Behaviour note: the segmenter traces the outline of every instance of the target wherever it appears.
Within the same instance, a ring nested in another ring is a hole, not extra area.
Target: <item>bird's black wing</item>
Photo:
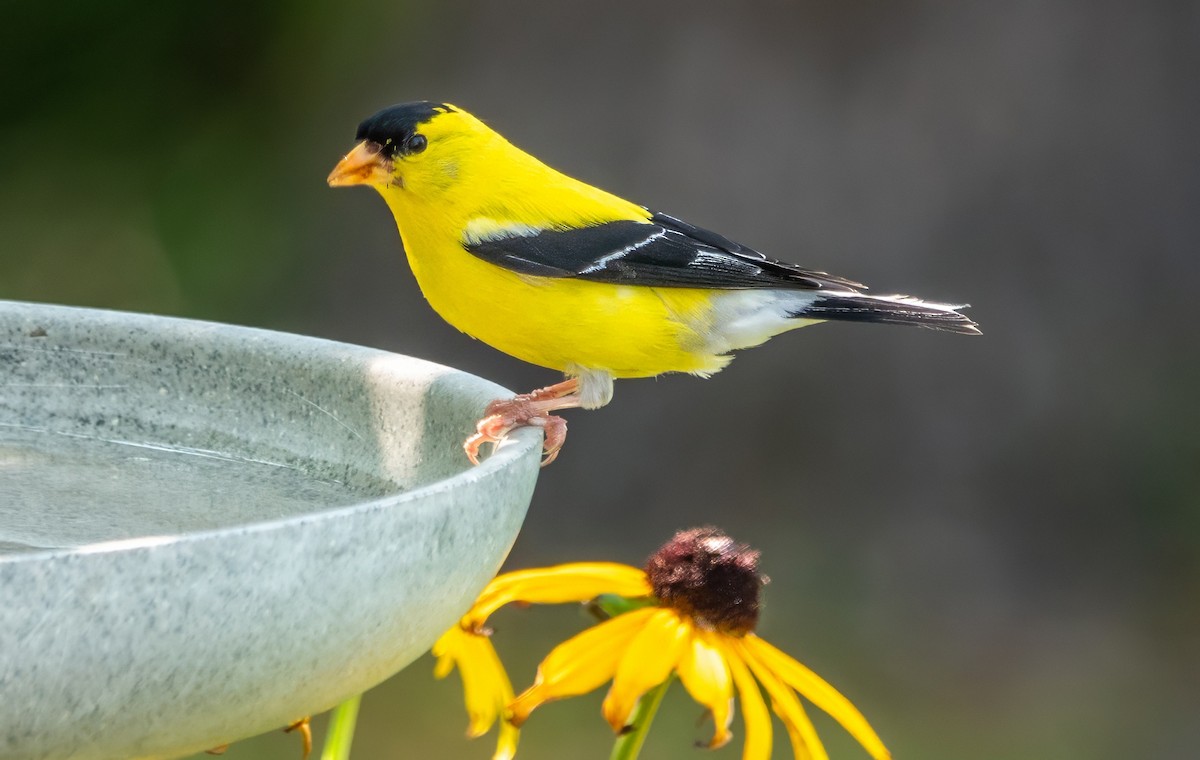
[[[530,234],[523,230],[463,243],[468,252],[486,261],[517,273],[547,277],[560,277],[627,285],[729,289],[770,288],[807,289],[863,289],[859,283],[775,260],[712,232],[663,214],[655,212],[647,223],[625,220],[579,228],[539,230]]]

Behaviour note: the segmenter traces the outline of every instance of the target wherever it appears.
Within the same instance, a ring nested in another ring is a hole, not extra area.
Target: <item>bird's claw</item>
[[[483,444],[490,443],[497,447],[506,438],[508,433],[518,425],[514,422],[507,419],[503,415],[490,412],[495,401],[487,407],[486,416],[477,423],[476,433],[472,434],[463,444],[464,450],[469,460],[475,465],[479,465],[479,450]]]
[[[525,395],[510,399],[493,401],[485,408],[485,415],[477,424],[476,432],[463,443],[465,453],[472,464],[478,465],[480,448],[484,443],[490,443],[495,447],[502,443],[511,431],[522,426],[534,426],[543,428],[544,434],[542,467],[547,466],[556,459],[566,439],[567,421],[561,417],[536,410],[530,402],[537,400]]]
[[[567,424],[564,418],[554,415],[547,415],[542,425],[544,432],[543,451],[544,457],[541,463],[541,467],[545,467],[552,463],[557,457],[565,442],[567,431]]]

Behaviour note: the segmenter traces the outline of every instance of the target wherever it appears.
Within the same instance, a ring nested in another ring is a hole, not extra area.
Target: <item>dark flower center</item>
[[[755,629],[760,607],[759,592],[765,580],[757,572],[759,553],[744,544],[739,544],[716,528],[704,527],[679,532],[650,557],[645,568],[656,597],[665,605],[693,618],[699,623],[733,635],[742,635]]]

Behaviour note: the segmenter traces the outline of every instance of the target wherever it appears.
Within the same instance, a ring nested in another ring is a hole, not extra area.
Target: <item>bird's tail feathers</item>
[[[791,315],[795,318],[871,322],[908,325],[972,335],[981,334],[978,325],[959,311],[970,306],[966,304],[949,304],[930,302],[904,295],[875,296],[849,291],[821,293],[812,303]]]

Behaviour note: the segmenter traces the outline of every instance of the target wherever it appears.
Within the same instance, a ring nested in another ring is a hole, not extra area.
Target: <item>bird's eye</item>
[[[427,138],[421,134],[414,134],[405,141],[405,153],[410,154],[414,154],[422,152],[427,146]]]

